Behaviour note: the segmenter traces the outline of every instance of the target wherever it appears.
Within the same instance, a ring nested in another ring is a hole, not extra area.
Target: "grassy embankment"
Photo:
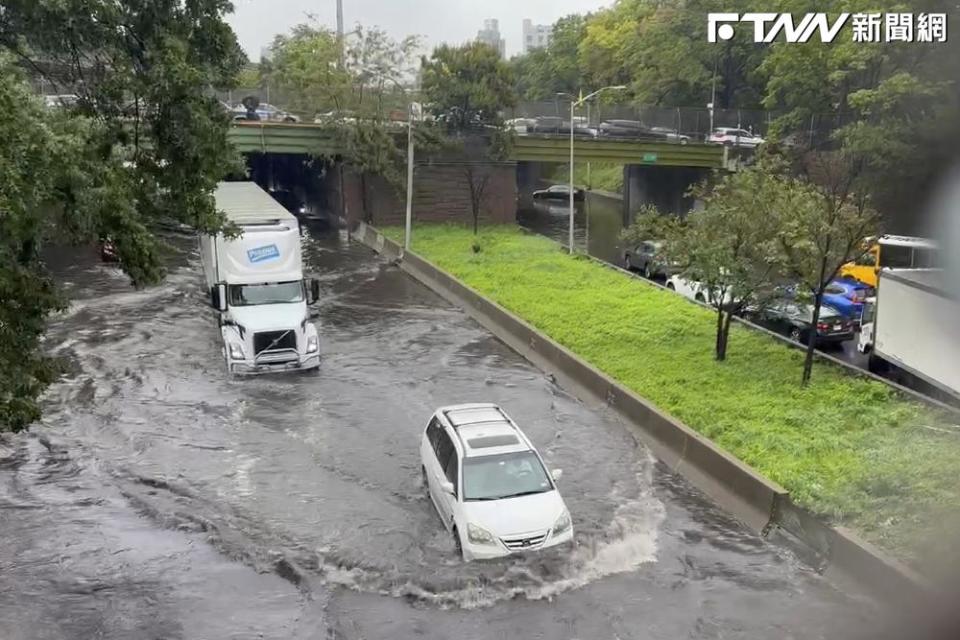
[[[610,163],[594,162],[591,165],[589,185],[592,189],[616,193],[622,193],[623,183],[623,165]],[[586,162],[575,162],[574,181],[575,186],[584,188],[588,186]],[[569,164],[563,164],[556,167],[552,174],[551,179],[558,184],[566,184],[569,180]]]
[[[706,436],[787,489],[799,503],[908,560],[915,560],[920,540],[947,510],[959,503],[960,435],[946,416],[896,395],[886,385],[852,374],[830,363],[817,362],[811,386],[799,387],[803,355],[768,336],[736,325],[732,329],[727,362],[713,361],[714,315],[678,296],[584,259],[568,257],[547,239],[523,234],[514,227],[486,227],[480,232],[481,253],[470,250],[475,238],[469,229],[448,225],[417,225],[412,249],[526,320],[661,408]],[[401,229],[386,229],[388,237],[401,238]]]

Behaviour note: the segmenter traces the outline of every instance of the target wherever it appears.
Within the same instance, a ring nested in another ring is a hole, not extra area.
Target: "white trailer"
[[[858,350],[870,354],[870,370],[907,386],[949,399],[960,399],[960,301],[944,287],[945,275],[943,269],[894,269],[886,268],[881,270],[875,300],[866,304]]]
[[[318,297],[319,286],[316,280],[306,281],[303,276],[298,220],[253,182],[225,182],[219,184],[215,194],[217,208],[225,212],[227,220],[238,228],[239,235],[232,237],[202,234],[199,239],[201,259],[211,306],[217,310],[223,342],[223,354],[230,373],[256,373],[266,371],[316,368],[320,364],[318,332],[310,319],[309,305]]]

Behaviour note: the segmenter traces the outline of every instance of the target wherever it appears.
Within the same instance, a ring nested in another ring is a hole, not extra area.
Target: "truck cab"
[[[320,366],[319,337],[308,307],[319,297],[318,281],[305,279],[302,272],[299,225],[298,220],[253,182],[220,183],[216,192],[217,205],[236,228],[237,234],[201,235],[200,252],[211,305],[217,310],[226,366],[231,373],[241,374],[280,370],[310,369]]]
[[[877,238],[865,238],[864,243],[865,250],[856,260],[844,264],[840,269],[837,277],[853,279],[876,288],[880,271],[884,267],[903,269],[928,268],[937,266],[938,245],[934,241],[924,238],[893,235],[884,235]]]

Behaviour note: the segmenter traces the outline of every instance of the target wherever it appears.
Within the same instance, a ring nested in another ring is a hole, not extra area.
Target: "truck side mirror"
[[[316,279],[308,279],[308,304],[313,304],[319,299],[320,295],[320,282]]]
[[[210,294],[210,303],[213,308],[219,311],[226,311],[226,284],[218,284],[211,287]]]

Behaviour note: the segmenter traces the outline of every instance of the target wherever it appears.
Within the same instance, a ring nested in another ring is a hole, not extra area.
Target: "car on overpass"
[[[555,200],[568,201],[570,196],[570,190],[568,185],[564,184],[551,185],[546,189],[534,191],[532,197],[538,200]],[[583,201],[585,197],[585,191],[581,188],[574,187],[574,201]]]
[[[651,127],[650,132],[655,135],[664,139],[669,142],[673,142],[681,144],[687,144],[691,141],[691,137],[687,135],[679,133],[679,131],[665,127]]]
[[[711,143],[744,148],[755,148],[765,142],[763,138],[749,130],[740,128],[718,127],[708,136],[707,141]]]
[[[549,472],[539,453],[513,420],[496,404],[481,403],[449,406],[438,409],[430,419],[422,435],[420,446],[421,470],[425,487],[446,529],[452,533],[456,549],[465,561],[495,558],[534,551],[573,542],[573,528],[570,514],[555,484],[562,472],[558,469]]]

